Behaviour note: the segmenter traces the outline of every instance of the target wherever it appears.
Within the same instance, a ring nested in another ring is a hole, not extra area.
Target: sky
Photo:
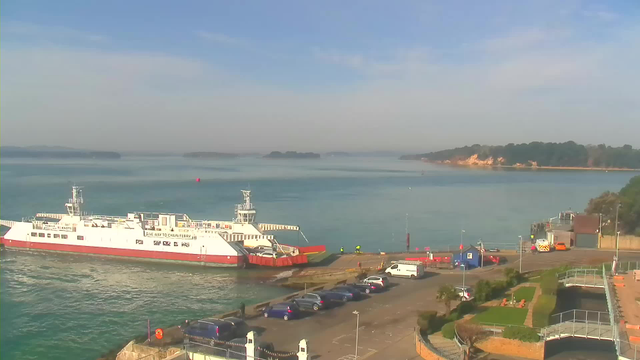
[[[99,150],[164,152],[203,151],[239,152],[300,151],[395,151],[414,153],[474,144],[500,144],[536,141],[574,141],[585,144],[640,145],[640,1],[535,0],[531,1],[329,1],[165,1],[7,0],[0,4],[0,144],[21,146],[36,145],[63,146]]]

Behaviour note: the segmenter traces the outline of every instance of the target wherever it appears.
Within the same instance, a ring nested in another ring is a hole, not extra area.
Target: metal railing
[[[428,338],[425,339],[422,335],[418,326],[414,328],[416,336],[420,341],[421,343],[425,347],[432,353],[439,357],[446,359],[448,359],[447,355],[445,354],[434,346],[433,345],[428,339]],[[418,355],[422,355],[421,351]]]
[[[565,322],[587,323],[605,325],[612,325],[610,314],[607,312],[594,311],[586,310],[574,309],[551,315],[550,320],[550,324],[553,325]]]
[[[571,269],[565,272],[561,273],[557,275],[559,282],[563,284],[567,287],[572,286],[593,287],[604,288],[604,280],[602,270],[598,268],[578,268],[576,269]]]

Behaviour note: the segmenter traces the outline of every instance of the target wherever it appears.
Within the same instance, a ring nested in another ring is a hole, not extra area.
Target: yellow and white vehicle
[[[551,250],[551,246],[550,242],[546,239],[537,239],[535,243],[535,246],[538,252],[550,252]]]

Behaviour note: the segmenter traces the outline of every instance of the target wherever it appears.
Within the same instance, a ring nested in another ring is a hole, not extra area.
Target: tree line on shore
[[[640,236],[640,176],[635,176],[618,192],[606,191],[599,196],[590,200],[585,211],[588,214],[600,214],[602,217],[602,233],[608,235],[613,235],[615,231],[616,211],[618,212],[618,231],[624,234],[628,234]]]
[[[604,144],[596,145],[583,145],[570,141],[562,143],[545,142],[534,142],[518,144],[510,143],[503,146],[491,146],[478,144],[422,154],[401,156],[401,160],[424,160],[437,162],[462,160],[477,155],[479,160],[494,159],[494,164],[498,165],[497,160],[502,158],[500,165],[511,166],[519,164],[530,167],[534,162],[537,166],[558,167],[578,167],[611,168],[640,169],[640,150],[634,148],[630,145],[625,145],[621,147],[612,147]]]

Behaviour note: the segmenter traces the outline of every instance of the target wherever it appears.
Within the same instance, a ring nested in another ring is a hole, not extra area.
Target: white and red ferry
[[[60,252],[194,263],[211,266],[245,267],[249,262],[265,265],[265,261],[254,255],[250,255],[247,249],[259,246],[273,247],[290,258],[289,265],[307,262],[305,257],[297,247],[279,244],[273,235],[263,232],[279,230],[300,231],[299,226],[255,223],[256,210],[251,202],[251,192],[243,189],[244,203],[236,205],[234,221],[192,220],[186,214],[137,212],[129,213],[125,217],[92,215],[84,214],[81,208],[83,204],[82,189],[73,185],[71,198],[66,205],[67,214],[39,213],[33,218],[21,221],[0,220],[1,224],[11,228],[1,240],[6,248]],[[298,255],[305,259],[297,259]]]

